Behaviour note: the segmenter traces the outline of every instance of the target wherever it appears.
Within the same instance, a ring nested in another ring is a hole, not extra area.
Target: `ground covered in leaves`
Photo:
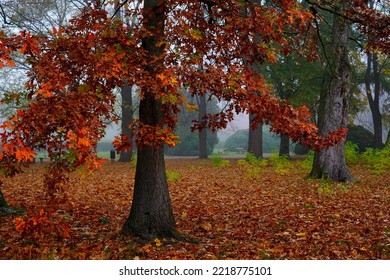
[[[175,243],[158,240],[148,243],[120,233],[121,227],[129,213],[131,201],[135,169],[132,164],[106,163],[101,170],[92,175],[72,174],[69,182],[63,187],[68,199],[48,210],[45,189],[42,184],[44,168],[41,164],[32,165],[24,174],[12,179],[3,179],[2,190],[7,201],[13,207],[27,210],[26,215],[20,217],[0,216],[0,259],[390,259],[390,175],[388,171],[378,175],[361,165],[352,166],[351,170],[357,181],[349,184],[336,184],[325,181],[304,179],[307,172],[298,160],[283,167],[270,164],[253,167],[236,159],[213,166],[212,162],[193,159],[168,159],[167,166],[171,197],[177,224],[181,232],[195,238],[199,243]]]

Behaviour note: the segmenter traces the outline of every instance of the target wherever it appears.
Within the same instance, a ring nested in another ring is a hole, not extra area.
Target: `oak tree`
[[[104,135],[105,119],[112,119],[112,107],[115,101],[114,88],[126,84],[136,84],[140,89],[139,119],[132,124],[138,153],[133,200],[130,213],[123,227],[123,231],[149,239],[160,237],[182,238],[177,229],[172,210],[166,176],[163,143],[174,146],[177,140],[174,131],[180,106],[187,103],[178,89],[182,86],[189,87],[191,93],[198,94],[207,92],[227,105],[219,112],[206,114],[201,121],[194,120],[193,130],[207,127],[212,130],[225,127],[233,118],[235,113],[246,113],[254,115],[253,124],[270,123],[273,132],[289,135],[290,139],[301,142],[318,150],[328,148],[344,138],[346,130],[336,128],[325,137],[319,135],[317,127],[309,121],[311,116],[307,107],[295,108],[287,102],[281,101],[274,96],[261,75],[253,69],[252,64],[274,61],[277,54],[287,54],[306,36],[307,44],[302,47],[302,52],[311,52],[316,44],[311,29],[312,14],[302,9],[299,2],[290,0],[274,1],[274,6],[264,6],[259,3],[232,0],[225,1],[199,1],[145,0],[142,7],[128,3],[127,16],[139,18],[141,25],[129,30],[118,20],[108,17],[106,12],[99,8],[99,1],[83,10],[81,14],[71,20],[69,25],[59,29],[53,29],[51,36],[33,36],[27,30],[11,37],[0,34],[0,65],[14,66],[12,55],[16,50],[26,56],[32,68],[26,87],[31,103],[25,110],[19,110],[8,120],[1,125],[1,142],[3,149],[0,166],[3,173],[10,176],[23,171],[22,165],[28,163],[35,154],[34,149],[46,149],[51,160],[45,179],[49,194],[53,194],[63,186],[67,172],[82,168],[95,169],[103,161],[97,157],[96,144]],[[132,140],[122,134],[115,142],[117,149],[129,149],[132,145]],[[213,25],[204,16],[205,4],[212,11]],[[242,9],[250,11],[243,17]],[[293,32],[294,36],[288,36],[286,30]],[[197,71],[202,63],[204,71]],[[247,44],[256,37],[256,43]]]

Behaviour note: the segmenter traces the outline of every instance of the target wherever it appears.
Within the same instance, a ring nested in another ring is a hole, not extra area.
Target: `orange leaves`
[[[20,161],[24,161],[29,162],[27,161],[32,161],[35,155],[36,155],[35,151],[29,148],[26,148],[22,150],[16,150],[15,155],[17,160]]]
[[[30,238],[39,240],[42,236],[51,235],[55,235],[56,237],[69,239],[71,238],[69,225],[63,222],[62,218],[58,217],[56,213],[52,211],[48,211],[44,209],[40,209],[37,214],[33,215],[29,215],[25,217],[16,217],[14,220],[15,229],[24,237],[28,236]]]
[[[144,124],[138,121],[134,124],[133,128],[135,128],[137,132],[136,133],[136,137],[137,147],[141,148],[146,145],[147,146],[155,145],[157,146],[161,146],[165,143],[173,148],[179,140],[179,137],[175,134],[171,128],[162,128],[158,126],[152,126]]]
[[[42,205],[47,204],[47,198],[41,196],[45,189],[37,178],[43,176],[45,169],[40,163],[33,166],[31,172],[19,175],[12,180],[6,178],[1,190],[11,203],[31,210],[24,216],[16,218],[0,216],[2,244],[1,259],[46,259],[50,257],[61,259],[171,259],[273,259],[389,259],[388,243],[389,197],[389,174],[379,175],[367,174],[365,166],[355,165],[351,169],[359,183],[349,183],[347,192],[334,184],[335,192],[331,195],[319,194],[318,189],[323,183],[304,179],[299,160],[295,160],[288,176],[278,175],[272,166],[266,166],[257,180],[245,180],[246,172],[239,167],[236,160],[231,160],[231,166],[214,171],[209,161],[190,159],[167,159],[166,164],[168,169],[182,174],[182,179],[169,185],[176,220],[180,231],[196,239],[198,244],[173,243],[165,244],[164,239],[152,240],[147,245],[131,236],[124,236],[118,233],[128,214],[129,198],[133,190],[132,180],[135,175],[135,168],[129,163],[108,163],[92,176],[70,175],[70,180],[63,185],[71,204],[63,205],[56,211]],[[101,221],[109,220],[110,224]]]

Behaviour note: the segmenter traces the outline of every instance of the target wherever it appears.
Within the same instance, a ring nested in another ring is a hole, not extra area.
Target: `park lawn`
[[[105,163],[102,169],[91,175],[80,173],[71,174],[69,182],[63,186],[63,193],[58,195],[56,204],[49,207],[42,180],[44,168],[41,164],[32,165],[25,173],[11,179],[3,178],[2,190],[9,204],[16,208],[28,210],[25,217],[0,216],[0,259],[390,259],[390,175],[388,170],[378,176],[360,164],[350,167],[357,182],[347,184],[305,179],[307,172],[298,160],[281,168],[269,165],[254,170],[233,158],[225,167],[213,167],[211,160],[185,159],[168,159],[167,166],[172,204],[178,227],[181,232],[196,239],[197,243],[176,243],[169,240],[155,240],[147,242],[120,233],[121,227],[130,211],[135,171],[134,164],[118,163]]]

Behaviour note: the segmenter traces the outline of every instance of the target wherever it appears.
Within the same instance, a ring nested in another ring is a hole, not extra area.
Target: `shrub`
[[[380,150],[376,150],[372,148],[368,148],[361,156],[362,161],[364,165],[366,165],[369,169],[373,170],[375,174],[381,175],[386,170],[390,170],[390,147],[386,146],[384,149]]]
[[[212,166],[216,168],[224,168],[230,166],[230,161],[228,160],[224,160],[222,157],[218,156],[214,156],[212,157],[211,158]]]
[[[257,158],[251,153],[247,153],[246,158],[246,159],[238,161],[238,166],[242,168],[245,168],[247,172],[246,174],[246,178],[249,179],[258,179],[263,169],[263,167],[267,166],[267,161],[261,158]]]
[[[345,145],[345,154],[346,162],[348,165],[352,165],[357,163],[359,158],[359,149],[358,145],[351,142],[347,141]]]
[[[171,182],[175,182],[181,179],[181,174],[179,172],[167,170],[167,172],[166,173],[168,182],[173,183]]]
[[[314,152],[313,150],[309,150],[309,151],[306,158],[302,161],[300,162],[300,166],[306,173],[306,171],[310,171],[313,165],[314,157]]]
[[[279,156],[278,152],[277,151],[273,151],[272,155],[269,159],[270,164],[275,167],[275,172],[280,175],[286,175],[290,173],[292,167],[292,163],[289,160],[287,155]]]
[[[367,148],[374,148],[375,146],[374,135],[370,131],[366,129],[362,126],[357,126],[351,125],[349,126],[348,127],[348,132],[346,140],[353,143],[357,144],[358,148],[360,152],[364,152]]]

